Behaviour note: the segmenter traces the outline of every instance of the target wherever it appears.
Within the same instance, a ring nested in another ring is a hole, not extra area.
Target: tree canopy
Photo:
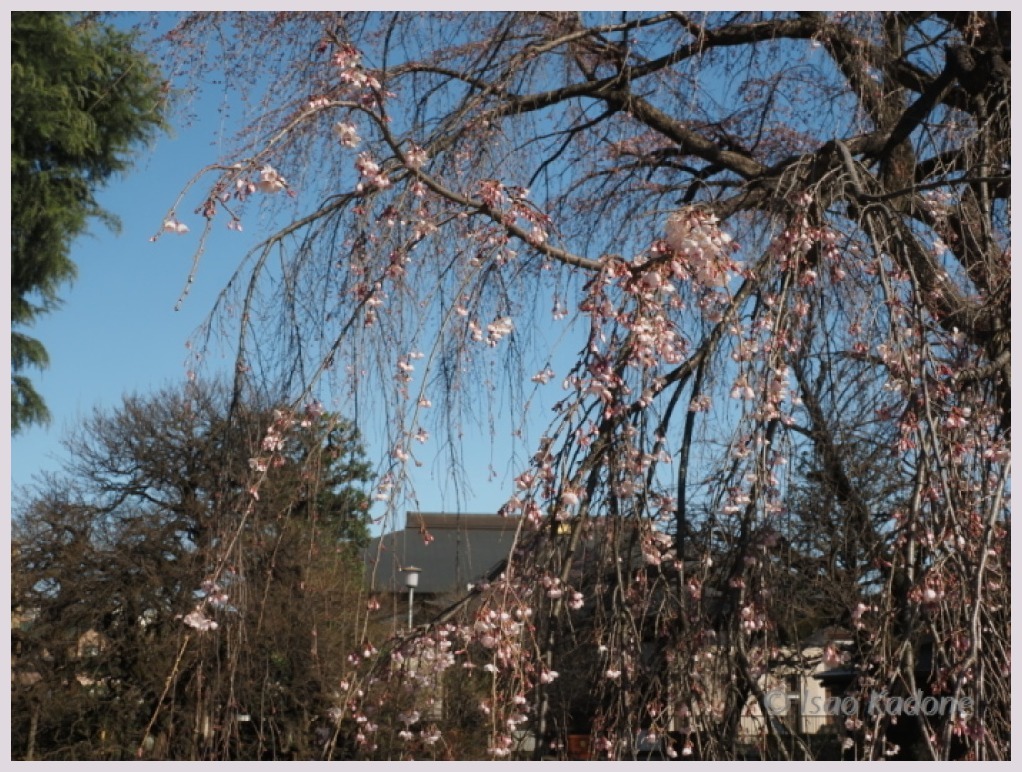
[[[50,760],[75,759],[316,758],[312,728],[332,706],[330,695],[346,667],[344,658],[358,643],[361,555],[366,529],[368,471],[353,427],[313,405],[299,415],[250,403],[232,404],[225,389],[194,385],[127,399],[115,411],[98,411],[66,442],[69,456],[64,473],[42,479],[17,507],[13,527],[13,649],[12,722],[16,757]],[[259,469],[258,490],[246,484],[253,469]]]
[[[111,176],[128,168],[134,147],[163,127],[165,94],[156,66],[134,46],[133,36],[78,13],[20,11],[11,13],[11,228],[12,418],[13,431],[49,418],[45,403],[23,371],[48,365],[44,344],[24,332],[39,316],[57,306],[59,289],[76,275],[70,247],[95,218],[114,226],[116,218],[97,204],[96,193]]]
[[[424,628],[418,641],[392,640],[338,704],[339,718],[372,727],[391,680],[415,680],[408,653],[458,639],[458,654],[435,661],[492,672],[495,700],[486,707],[492,756],[507,756],[521,726],[556,746],[568,728],[550,702],[560,663],[590,666],[586,682],[601,694],[586,722],[604,754],[633,756],[639,732],[671,733],[670,754],[735,758],[739,723],[751,704],[768,713],[761,685],[778,651],[796,646],[804,629],[790,608],[811,608],[813,624],[844,626],[853,638],[853,690],[969,696],[982,711],[914,721],[918,743],[898,748],[890,716],[870,716],[841,728],[846,752],[860,758],[1008,757],[1008,494],[1010,434],[1010,24],[1003,12],[666,12],[191,14],[162,40],[197,77],[215,69],[229,92],[249,98],[233,150],[187,183],[207,228],[237,228],[265,205],[281,219],[242,260],[199,338],[233,324],[238,382],[273,384],[298,398],[324,383],[390,431],[376,498],[395,512],[410,494],[407,470],[435,446],[456,471],[461,436],[499,410],[512,415],[518,431],[493,443],[510,467],[505,513],[524,516],[519,550],[465,610]],[[534,406],[552,392],[549,426],[536,438]],[[174,204],[162,230],[179,233],[189,216]],[[358,732],[361,754],[381,746],[371,731]],[[790,754],[769,724],[775,754]]]

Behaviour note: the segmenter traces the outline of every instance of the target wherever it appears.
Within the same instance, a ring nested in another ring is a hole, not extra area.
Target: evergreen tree
[[[61,12],[16,12],[11,14],[11,216],[12,428],[15,433],[28,424],[47,421],[49,414],[42,398],[23,371],[30,367],[45,368],[49,357],[41,342],[17,328],[24,328],[58,304],[58,288],[75,277],[76,267],[70,257],[71,244],[95,217],[114,227],[118,222],[96,202],[96,192],[111,176],[129,167],[132,146],[149,139],[165,124],[163,91],[156,67],[133,46],[133,37],[84,15]]]

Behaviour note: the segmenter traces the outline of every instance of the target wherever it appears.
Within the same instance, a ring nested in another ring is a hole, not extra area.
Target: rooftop
[[[420,572],[417,592],[433,594],[463,593],[469,585],[480,580],[509,555],[517,533],[520,519],[489,514],[468,514],[408,512],[404,529],[385,534],[371,540],[364,553],[367,578],[371,590],[378,592],[402,592],[406,589],[401,568],[415,566]]]

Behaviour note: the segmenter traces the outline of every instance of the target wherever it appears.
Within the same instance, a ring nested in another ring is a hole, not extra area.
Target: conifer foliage
[[[116,219],[97,204],[96,193],[112,176],[128,168],[135,145],[150,140],[163,125],[164,94],[156,67],[135,47],[131,36],[78,13],[17,11],[11,13],[11,230],[12,427],[15,432],[27,425],[48,420],[46,405],[24,370],[45,367],[49,360],[43,343],[24,332],[42,314],[58,306],[60,288],[74,278],[77,269],[70,256],[73,241],[96,219],[114,226]]]

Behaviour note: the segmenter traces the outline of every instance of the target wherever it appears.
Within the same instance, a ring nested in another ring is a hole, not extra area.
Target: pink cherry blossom
[[[354,124],[344,121],[334,124],[333,130],[341,145],[347,147],[355,147],[362,141]]]
[[[279,192],[286,189],[287,185],[286,181],[272,166],[266,165],[260,170],[259,179],[255,184],[256,190],[270,194]]]
[[[560,500],[563,505],[569,507],[573,507],[578,505],[580,501],[580,495],[578,491],[574,489],[566,489],[561,493]]]
[[[489,345],[494,346],[504,337],[510,334],[514,328],[512,318],[505,316],[496,320],[487,326],[487,332],[488,334],[487,341]]]
[[[187,625],[201,632],[216,630],[218,627],[218,623],[210,619],[205,616],[200,607],[197,607],[183,618],[183,622]]]
[[[425,165],[426,161],[428,160],[428,156],[424,149],[414,145],[405,155],[405,162],[408,167],[414,169],[418,169]]]

